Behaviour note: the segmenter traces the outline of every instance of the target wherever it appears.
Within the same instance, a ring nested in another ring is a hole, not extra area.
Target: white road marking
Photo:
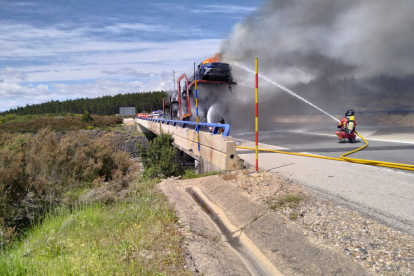
[[[317,156],[322,157],[328,157],[328,156],[316,154],[308,152],[300,152],[301,154],[305,154]]]

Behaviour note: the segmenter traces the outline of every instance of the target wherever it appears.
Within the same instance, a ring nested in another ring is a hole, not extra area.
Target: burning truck
[[[195,88],[195,81],[197,81],[197,91],[199,115],[200,122],[215,122],[219,117],[226,117],[226,114],[229,113],[229,104],[233,96],[231,88],[235,83],[233,79],[231,66],[226,63],[220,62],[220,55],[218,54],[213,57],[205,60],[194,69],[194,73],[190,77],[183,73],[177,80],[177,92],[164,101],[164,117],[176,120],[185,120],[196,121]],[[211,114],[214,109],[216,119]]]

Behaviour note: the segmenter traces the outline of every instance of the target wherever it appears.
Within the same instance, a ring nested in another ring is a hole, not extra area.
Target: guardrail
[[[188,125],[192,125],[196,126],[196,132],[201,127],[213,127],[213,129],[211,133],[212,135],[217,134],[219,129],[224,129],[222,136],[222,137],[226,137],[229,136],[230,130],[230,125],[228,124],[208,123],[199,123],[190,121],[170,120],[166,119],[146,118],[137,117],[137,119],[140,119],[159,123],[160,122],[163,124],[169,125],[171,122],[173,126],[176,126],[177,124],[181,124],[181,127],[184,128]]]

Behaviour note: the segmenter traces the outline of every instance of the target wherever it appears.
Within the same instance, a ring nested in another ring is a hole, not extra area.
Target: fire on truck
[[[169,118],[179,120],[188,120],[195,121],[195,81],[197,81],[197,92],[200,121],[206,121],[207,113],[211,106],[218,102],[229,102],[229,100],[232,96],[231,85],[235,84],[231,71],[231,67],[228,63],[219,62],[220,58],[219,53],[213,57],[205,60],[195,68],[194,73],[190,78],[186,74],[182,74],[177,80],[177,92],[170,96],[168,100],[164,101],[164,118]],[[222,108],[223,109],[228,109],[228,105]],[[223,110],[224,114],[227,110]]]

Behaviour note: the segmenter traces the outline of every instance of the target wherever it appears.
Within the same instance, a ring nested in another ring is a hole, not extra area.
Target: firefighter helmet
[[[345,113],[345,117],[353,116],[355,113],[352,109],[350,110],[349,110]]]

